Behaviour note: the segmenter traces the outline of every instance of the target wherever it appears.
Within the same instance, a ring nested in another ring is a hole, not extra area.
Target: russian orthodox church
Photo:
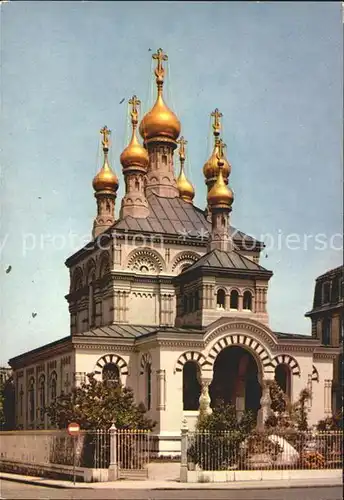
[[[260,426],[268,414],[270,404],[268,382],[275,378],[293,402],[305,386],[313,393],[308,412],[311,425],[331,412],[331,387],[333,376],[333,361],[338,353],[337,346],[324,345],[316,330],[312,336],[274,332],[270,328],[267,304],[268,288],[272,273],[260,264],[260,253],[265,245],[231,226],[230,219],[234,198],[230,183],[231,165],[226,157],[221,126],[222,115],[217,108],[212,114],[214,148],[203,169],[207,192],[204,209],[194,205],[194,188],[187,177],[185,167],[187,141],[181,136],[181,123],[164,101],[165,53],[160,49],[154,54],[157,95],[153,108],[139,121],[140,100],[135,96],[130,99],[132,136],[120,159],[124,181],[120,181],[109,163],[110,131],[107,127],[101,129],[104,163],[92,182],[98,211],[94,220],[92,241],[66,260],[70,275],[70,288],[67,297],[70,316],[70,335],[11,359],[16,389],[16,424],[18,428],[44,428],[50,425],[41,409],[63,391],[81,383],[89,372],[94,372],[98,378],[117,380],[133,389],[138,403],[143,402],[150,417],[157,422],[154,435],[159,453],[168,455],[179,450],[181,421],[186,418],[190,430],[194,427],[201,401],[209,413],[219,400],[235,405],[239,416],[246,409],[252,409]],[[119,182],[125,182],[125,193],[121,201],[117,196]]]

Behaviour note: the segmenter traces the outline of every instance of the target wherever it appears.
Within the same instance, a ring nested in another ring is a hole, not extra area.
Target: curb
[[[0,475],[0,480],[3,481],[10,481],[25,484],[40,486],[47,487],[62,489],[74,488],[74,486],[71,482],[71,485],[62,485],[58,483],[56,484],[50,484],[45,481],[47,480],[40,481],[39,479],[35,480],[26,479],[14,477],[4,477]],[[77,482],[75,486],[76,488],[78,483]]]
[[[339,481],[328,484],[289,484],[269,486],[267,483],[259,485],[246,485],[242,482],[240,486],[233,487],[232,483],[219,483],[220,487],[167,487],[159,487],[145,486],[143,481],[141,488],[118,488],[114,485],[113,489],[126,491],[135,489],[135,491],[145,490],[154,491],[184,491],[188,490],[197,491],[217,491],[222,490],[226,491],[243,490],[272,490],[295,489],[306,489],[342,487],[343,483]],[[56,481],[56,484],[52,483],[48,483],[45,479],[41,480],[27,479],[16,477],[4,477],[0,475],[0,480],[9,481],[25,484],[60,489],[90,489],[95,490],[110,489],[112,488],[101,488],[99,481],[96,487],[91,484],[93,483],[75,483],[75,487],[72,482],[69,484],[62,484]],[[227,484],[227,488],[221,485]],[[195,484],[193,483],[185,483],[185,485],[190,484]]]

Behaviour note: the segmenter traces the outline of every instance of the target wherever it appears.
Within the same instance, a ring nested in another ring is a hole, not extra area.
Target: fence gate
[[[119,478],[122,479],[144,479],[148,478],[148,465],[150,457],[150,446],[149,431],[143,430],[116,430],[117,438],[117,458]]]

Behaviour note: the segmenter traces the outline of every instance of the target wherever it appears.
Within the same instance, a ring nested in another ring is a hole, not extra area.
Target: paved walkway
[[[183,483],[173,480],[162,481],[154,480],[143,480],[139,481],[123,480],[110,482],[88,483],[76,483],[76,488],[99,489],[106,489],[157,490],[186,489],[206,489],[210,490],[221,489],[257,489],[266,488],[270,489],[289,488],[309,488],[331,486],[341,486],[342,482],[341,478],[334,479],[334,478],[323,479],[313,478],[312,480],[306,479],[282,480],[256,481],[245,481],[225,483]],[[37,477],[6,473],[0,473],[0,479],[3,479],[42,486],[47,486],[55,488],[71,488],[73,485],[71,481],[49,479]]]

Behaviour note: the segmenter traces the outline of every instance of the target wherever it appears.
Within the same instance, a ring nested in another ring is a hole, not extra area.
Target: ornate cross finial
[[[140,106],[141,102],[137,97],[136,95],[132,95],[134,96],[130,99],[129,100],[129,104],[132,106],[131,113],[132,124],[136,125],[138,122],[138,107]]]
[[[220,117],[221,119],[223,115],[222,114],[217,107],[211,114],[211,115],[214,119],[213,125],[212,125],[215,137],[216,135],[217,137],[220,133],[221,127]]]
[[[188,142],[188,141],[185,140],[183,136],[176,142],[179,144],[179,155],[180,161],[184,161],[185,159],[185,147]]]
[[[109,149],[109,137],[111,134],[111,129],[110,131],[106,125],[100,130],[100,132],[103,136],[102,142],[103,148]]]
[[[153,54],[152,58],[157,61],[157,66],[155,70],[156,79],[157,83],[163,83],[165,71],[162,64],[163,62],[168,60],[168,56],[165,54],[161,48],[157,49],[157,53]]]
[[[226,144],[224,144],[222,139],[219,139],[218,144],[218,151],[217,155],[218,163],[219,166],[222,166],[224,162],[223,161],[224,151],[226,148]]]

